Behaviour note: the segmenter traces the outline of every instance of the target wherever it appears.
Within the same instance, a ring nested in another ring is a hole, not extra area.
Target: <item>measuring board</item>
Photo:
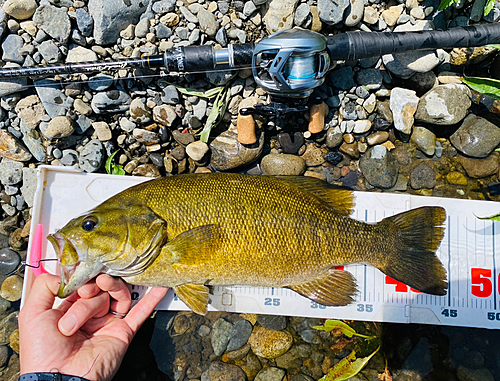
[[[500,259],[500,222],[479,220],[476,216],[489,216],[500,212],[500,203],[386,193],[356,192],[356,206],[352,218],[368,222],[376,222],[386,217],[407,210],[423,206],[440,206],[446,209],[447,214],[445,235],[437,254],[447,271],[449,286],[447,296],[436,296],[420,293],[389,277],[373,267],[364,265],[351,265],[343,267],[356,277],[359,291],[353,304],[343,307],[324,307],[287,289],[226,286],[213,287],[209,310],[316,317],[324,318],[409,323],[438,324],[498,329],[500,325],[499,263]],[[32,213],[32,233],[38,224],[43,224],[45,236],[62,227],[71,219],[90,209],[120,191],[149,178],[84,173],[63,167],[39,166],[39,180]],[[157,308],[168,310],[187,310],[186,306],[170,291]],[[44,239],[42,258],[55,258],[56,254],[48,241]],[[133,300],[138,300],[148,289],[144,287],[130,286]],[[23,293],[28,293],[35,276],[31,271],[27,271]],[[45,262],[46,271],[57,273],[57,263]],[[28,251],[31,246],[31,236]]]

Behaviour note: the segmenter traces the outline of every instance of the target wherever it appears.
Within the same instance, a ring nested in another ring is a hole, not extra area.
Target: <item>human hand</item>
[[[129,345],[135,334],[167,292],[166,288],[155,287],[146,295],[129,311],[131,302],[130,293],[122,280],[103,275],[88,283],[62,302],[58,308],[52,308],[59,287],[60,277],[44,273],[35,280],[27,299],[19,315],[20,345],[20,360],[21,374],[36,372],[57,372],[86,378],[93,381],[110,380],[118,369]],[[109,311],[127,315],[122,318]]]

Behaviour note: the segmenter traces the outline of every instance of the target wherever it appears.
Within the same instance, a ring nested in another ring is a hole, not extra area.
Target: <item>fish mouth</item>
[[[60,268],[60,272],[61,280],[58,292],[58,296],[62,298],[68,297],[69,293],[65,290],[70,281],[72,276],[79,265],[81,264],[80,257],[78,250],[72,242],[64,237],[58,232],[57,232],[46,237],[52,244],[57,255]]]

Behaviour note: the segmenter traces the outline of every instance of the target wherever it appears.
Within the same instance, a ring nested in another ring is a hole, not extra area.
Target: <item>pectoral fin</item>
[[[209,299],[209,288],[202,284],[185,284],[173,287],[173,289],[179,299],[185,303],[191,310],[197,314],[202,315],[206,315]]]
[[[221,230],[219,226],[214,224],[209,225],[205,225],[194,228],[177,235],[174,239],[166,244],[162,250],[168,251],[171,258],[171,264],[177,263],[183,265],[196,265],[204,263],[210,260],[213,254],[218,248],[221,242]]]
[[[349,272],[340,270],[330,269],[329,271],[307,283],[287,286],[302,295],[320,304],[327,306],[342,306],[347,305],[353,302],[353,297],[357,291],[354,277]]]

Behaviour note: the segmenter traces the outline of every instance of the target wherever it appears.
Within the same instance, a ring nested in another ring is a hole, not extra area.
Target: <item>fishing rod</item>
[[[237,122],[238,140],[243,144],[252,144],[256,143],[254,114],[283,120],[292,113],[310,111],[308,131],[312,134],[321,132],[324,127],[325,104],[319,99],[309,99],[314,89],[322,85],[329,70],[333,68],[338,60],[355,60],[397,53],[430,49],[481,46],[500,43],[500,24],[494,24],[459,27],[443,31],[389,32],[369,32],[353,31],[326,37],[318,33],[296,27],[292,29],[276,33],[254,44],[230,44],[227,48],[217,49],[210,45],[178,47],[161,55],[148,56],[140,58],[60,64],[46,66],[0,69],[0,80],[23,77],[33,77],[117,70],[128,68],[160,68],[169,73],[186,73],[219,69],[245,68],[251,65],[254,78],[257,84],[270,95],[271,100],[269,104],[257,104],[252,107],[240,109]]]

